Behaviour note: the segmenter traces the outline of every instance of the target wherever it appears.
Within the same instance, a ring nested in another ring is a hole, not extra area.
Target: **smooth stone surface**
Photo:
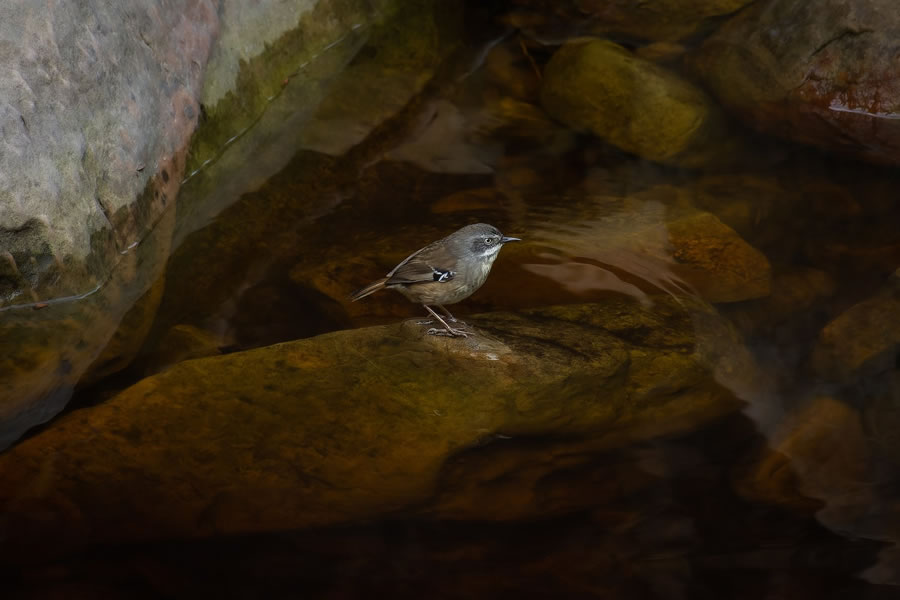
[[[285,2],[266,0],[217,12],[218,3],[195,0],[173,0],[152,8],[130,2],[99,6],[89,1],[35,12],[29,3],[0,6],[0,60],[10,68],[0,75],[0,96],[12,84],[5,114],[0,101],[0,127],[11,133],[0,144],[0,311],[9,307],[0,320],[0,448],[64,408],[73,387],[89,367],[94,371],[81,383],[89,383],[128,366],[152,322],[163,282],[136,309],[131,306],[156,282],[170,250],[197,221],[211,217],[182,193],[189,140],[202,112],[198,100],[210,42],[220,24],[251,37],[259,23],[284,18]],[[286,74],[295,74],[292,113],[307,104],[297,99],[319,98],[322,82],[332,80],[358,51],[374,17],[371,10],[387,7],[382,3],[324,0],[292,22],[296,29],[266,47],[266,54],[248,62],[236,78],[216,85],[231,86],[227,99],[250,112],[249,123],[255,122],[284,84]],[[269,137],[276,128],[286,138],[284,113],[275,109],[258,136],[244,131],[251,153],[264,141],[282,164],[292,155]],[[200,135],[189,160],[208,159],[223,149],[201,145],[221,133],[206,110],[203,122],[211,137]],[[235,179],[221,180],[216,199],[223,203],[261,182],[251,176],[234,195],[227,193]],[[248,161],[245,153],[233,160],[252,164],[257,177],[266,177],[260,162]],[[238,122],[223,100],[216,115]],[[246,178],[231,162],[223,161],[222,170]],[[248,57],[259,44],[249,44],[237,53]],[[253,27],[226,21],[231,18],[252,20]],[[261,94],[252,98],[242,96],[249,86]],[[21,197],[5,197],[7,185]],[[27,125],[30,134],[13,134]],[[239,133],[231,130],[221,143]],[[232,34],[227,43],[240,43]],[[308,68],[296,74],[301,62]],[[186,298],[197,294],[193,286]]]
[[[65,407],[75,386],[92,364],[102,370],[102,363],[109,367],[120,365],[113,354],[119,350],[128,353],[135,352],[138,340],[123,335],[126,329],[138,337],[144,334],[153,312],[153,292],[148,293],[163,271],[170,251],[174,222],[174,205],[171,205],[148,236],[131,251],[123,254],[104,285],[94,292],[73,300],[49,301],[41,308],[14,306],[0,312],[0,449],[6,448],[29,429],[50,419]],[[114,349],[99,364],[94,362],[111,341]],[[150,295],[149,302],[126,317],[139,299]],[[122,337],[113,337],[125,318]]]
[[[711,214],[699,211],[690,213],[667,224],[669,240],[673,248],[673,258],[676,264],[672,268],[673,272],[692,284],[701,296],[711,302],[731,302],[767,296],[771,290],[771,268],[768,260],[761,252],[746,242],[731,229]]]
[[[103,284],[124,251],[143,239],[176,194],[184,165],[184,152],[200,116],[199,94],[204,68],[217,27],[216,3],[211,0],[172,0],[160,6],[129,0],[121,2],[3,2],[0,10],[0,124],[0,234],[0,305],[23,304],[83,294]]]
[[[878,163],[900,165],[900,81],[896,76],[894,63],[900,44],[900,21],[894,0],[881,0],[798,2],[791,0],[770,0],[755,3],[737,15],[705,42],[693,60],[695,68],[720,101],[740,117],[764,132]]]
[[[723,159],[726,154],[724,124],[718,108],[703,90],[671,71],[636,56],[621,46],[608,41],[598,40],[587,42],[571,42],[558,49],[545,67],[541,103],[550,115],[575,130],[593,133],[626,152],[666,164],[695,167]]]
[[[464,339],[429,336],[415,322],[339,332],[245,352],[184,362],[136,384],[102,405],[74,412],[0,456],[1,547],[21,558],[32,552],[65,551],[90,543],[280,530],[354,521],[416,506],[426,509],[448,459],[497,436],[587,436],[593,441],[587,451],[600,452],[660,436],[692,431],[754,399],[763,381],[731,326],[707,306],[658,296],[649,308],[630,301],[540,309],[519,314],[495,313],[468,320],[474,335]],[[519,507],[522,516],[535,509]],[[476,503],[467,512],[477,517]],[[485,506],[484,517],[496,510]]]
[[[429,64],[408,65],[390,73],[396,57],[385,44],[410,45],[409,62],[433,60],[438,35],[427,22],[434,9],[432,0],[417,0],[401,12],[392,0],[321,0],[316,3],[268,1],[263,5],[274,12],[270,14],[254,4],[229,0],[225,14],[251,18],[247,28],[242,22],[225,26],[227,39],[240,39],[239,47],[215,52],[211,73],[204,86],[205,122],[193,140],[186,186],[180,199],[182,212],[176,237],[177,246],[192,232],[208,224],[216,215],[284,167],[300,149],[323,144],[319,114],[335,106],[330,124],[332,135],[347,147],[366,135],[374,124],[406,101],[429,76]],[[340,96],[347,92],[346,80],[358,82],[356,88],[347,93],[351,103],[365,97],[370,101],[353,104],[358,114],[343,110]],[[374,99],[372,81],[380,75],[384,78],[377,98],[388,102],[389,107]],[[250,52],[260,47],[256,32],[268,41],[259,53]],[[289,14],[289,29],[279,19],[281,14]],[[392,32],[394,37],[385,40],[384,29]],[[361,49],[368,48],[368,54],[357,57]],[[356,56],[360,65],[350,65]],[[391,75],[399,81],[388,84]],[[235,60],[241,66],[235,73]]]
[[[897,368],[897,357],[900,346],[900,282],[891,281],[882,291],[868,299],[853,305],[826,325],[822,330],[812,356],[812,367],[817,375],[829,381],[845,382]]]
[[[112,337],[78,382],[80,386],[89,385],[124,369],[134,360],[150,331],[164,291],[165,278],[163,273],[134,304],[122,318]]]
[[[229,341],[214,333],[191,325],[182,324],[171,327],[162,337],[154,347],[154,353],[144,356],[141,364],[145,375],[156,373],[178,362],[220,354]]]
[[[753,463],[736,481],[736,490],[750,500],[770,502],[804,508],[819,505],[819,518],[828,524],[843,528],[862,517],[873,500],[875,491],[870,482],[872,474],[869,469],[870,451],[859,413],[838,398],[820,396],[811,399],[781,423],[770,441],[771,449],[765,449],[761,458]]]
[[[824,309],[823,304],[834,295],[837,286],[833,278],[823,271],[810,268],[795,268],[777,272],[772,276],[771,294],[754,302],[742,303],[728,307],[726,314],[746,336],[758,335],[764,332],[777,336],[778,328],[784,330],[797,325],[808,325],[811,320],[819,318],[818,313]]]

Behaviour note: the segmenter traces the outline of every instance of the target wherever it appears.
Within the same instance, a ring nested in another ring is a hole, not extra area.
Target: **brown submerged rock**
[[[851,407],[837,398],[822,396],[811,400],[782,423],[770,441],[772,447],[737,479],[737,489],[744,496],[751,499],[805,508],[818,503],[823,507],[820,518],[844,525],[865,512],[873,500],[873,494],[868,467],[870,452],[859,414]]]
[[[427,507],[448,458],[498,436],[589,436],[592,453],[668,434],[690,431],[741,406],[761,380],[732,328],[707,306],[660,296],[649,309],[629,301],[540,309],[518,314],[495,313],[475,319],[476,334],[463,340],[423,336],[423,327],[412,322],[340,332],[225,356],[187,361],[131,387],[102,405],[74,412],[0,456],[0,508],[4,549],[25,556],[30,551],[63,550],[96,541],[121,541],[300,528],[366,518],[417,505]]]
[[[853,306],[827,324],[822,330],[812,358],[812,366],[818,375],[830,381],[846,382],[862,376],[872,375],[896,368],[896,359],[900,344],[900,278],[896,278],[885,290]]]
[[[900,164],[900,82],[896,75],[896,57],[900,47],[900,18],[893,0],[797,2],[793,0],[770,0],[757,2],[734,18],[707,40],[694,59],[694,65],[718,98],[729,108],[758,128],[772,134],[878,163]]]
[[[771,292],[771,267],[765,255],[742,239],[737,233],[710,213],[696,211],[674,220],[667,225],[670,242],[673,248],[673,257],[676,263],[672,270],[694,286],[703,298],[713,302],[732,302],[766,296]]]
[[[735,304],[725,312],[743,334],[749,335],[763,331],[777,335],[778,328],[801,321],[806,323],[816,315],[816,308],[835,293],[836,284],[833,278],[823,271],[817,269],[797,267],[780,271],[772,277],[772,294],[755,302]]]
[[[605,40],[569,43],[558,50],[545,67],[541,100],[544,107],[551,116],[576,130],[591,132],[623,150],[662,163],[688,167],[697,167],[722,158],[724,153],[724,123],[718,108],[703,90],[674,73],[647,60],[639,58],[621,46]]]

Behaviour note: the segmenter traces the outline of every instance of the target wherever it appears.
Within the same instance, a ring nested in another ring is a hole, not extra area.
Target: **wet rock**
[[[13,306],[0,311],[0,448],[5,448],[29,429],[52,418],[66,405],[76,384],[92,365],[97,369],[123,366],[111,353],[99,362],[95,362],[103,349],[108,346],[129,310],[159,279],[169,255],[174,225],[174,206],[171,206],[143,242],[122,255],[103,286],[87,295],[29,306]],[[130,354],[135,351],[153,314],[152,291],[147,305],[132,314],[133,322],[126,322],[122,335],[112,342],[113,347]],[[131,340],[124,333],[129,330],[137,339]]]
[[[125,2],[102,8],[68,4],[54,11],[0,6],[0,39],[12,40],[0,48],[0,59],[8,67],[0,77],[0,95],[9,101],[0,108],[0,128],[7,133],[0,145],[0,307],[22,306],[0,318],[0,448],[29,428],[51,417],[64,406],[76,382],[98,355],[125,314],[160,273],[159,257],[171,248],[173,212],[188,160],[188,142],[200,119],[209,127],[208,137],[198,136],[190,160],[218,158],[222,146],[203,146],[203,140],[230,141],[239,131],[229,130],[223,138],[212,117],[228,103],[260,109],[260,102],[237,93],[250,78],[264,89],[266,103],[283,86],[285,70],[294,73],[301,62],[322,52],[332,59],[317,62],[305,71],[308,94],[315,97],[320,83],[342,69],[362,44],[350,33],[374,21],[373,12],[389,8],[389,2],[331,2],[301,3],[179,0],[149,13],[143,3]],[[133,355],[156,300],[151,298],[129,338],[98,360],[94,377],[122,368]],[[179,197],[177,237],[211,215],[184,196]],[[223,32],[211,69],[216,74],[201,93],[211,41]],[[235,71],[241,61],[263,50],[266,69]],[[274,143],[270,145],[283,164],[292,153]],[[283,113],[272,111],[278,127],[284,128]],[[303,45],[303,52],[290,52],[291,43]],[[246,37],[263,31],[263,38],[248,41]],[[233,191],[234,179],[221,184]],[[240,185],[258,186],[256,178]],[[226,98],[210,104],[219,92]],[[237,170],[223,160],[223,169]],[[250,123],[261,116],[251,111]],[[223,47],[234,42],[240,49]]]
[[[246,16],[251,24],[245,29],[241,22],[226,26],[226,38],[238,41],[239,47],[216,52],[215,57],[227,64],[213,63],[204,88],[204,123],[192,140],[188,180],[179,200],[180,213],[176,244],[196,230],[206,226],[216,215],[285,167],[303,149],[344,152],[407,102],[425,83],[443,54],[433,1],[425,0],[407,3],[401,12],[392,0],[373,2],[360,0],[289,3],[274,1],[249,5],[239,0],[229,0],[226,15]],[[405,56],[397,48],[407,48]]]
[[[532,50],[524,39],[511,37],[509,39],[496,45],[487,55],[484,62],[485,82],[489,90],[501,95],[528,102],[534,101],[539,95],[542,74],[531,53]]]
[[[871,507],[874,497],[870,467],[870,452],[859,414],[847,404],[833,397],[822,396],[813,399],[786,419],[770,441],[772,448],[764,451],[764,456],[736,480],[736,487],[741,494],[750,499],[789,505],[801,508],[819,507],[818,516],[821,521],[845,531],[852,522],[864,516]]]
[[[868,299],[852,306],[825,326],[822,330],[812,356],[812,366],[817,375],[828,381],[847,382],[860,377],[876,374],[896,368],[900,344],[900,286],[892,281],[884,290]]]
[[[771,268],[765,256],[738,236],[735,232],[709,213],[693,212],[667,224],[670,242],[673,248],[672,255],[676,265],[672,267],[673,272],[692,284],[702,297],[712,302],[731,302],[767,296],[771,288]]]
[[[0,501],[5,549],[61,550],[88,543],[288,529],[352,521],[428,502],[445,461],[455,454],[499,436],[588,436],[595,452],[696,428],[736,409],[758,392],[761,379],[732,328],[707,306],[659,296],[650,309],[629,301],[540,309],[519,314],[493,313],[470,320],[472,335],[461,340],[422,335],[424,327],[413,322],[341,332],[245,352],[184,362],[141,382],[102,405],[74,412],[0,456]]]
[[[674,73],[646,60],[637,57],[622,47],[609,41],[598,40],[585,43],[569,43],[558,50],[545,68],[541,100],[544,107],[551,116],[578,131],[591,132],[623,150],[662,163],[690,167],[696,167],[724,157],[724,123],[714,103],[702,90]]]
[[[183,324],[171,327],[163,336],[161,340],[154,346],[154,353],[149,356],[143,356],[141,362],[142,369],[148,374],[159,372],[170,366],[186,360],[206,357],[220,354],[223,347],[227,346],[229,341],[214,333],[191,325]]]
[[[613,460],[598,451],[610,446],[610,439],[567,441],[530,439],[520,442],[507,436],[495,437],[488,435],[480,441],[479,446],[455,456],[443,466],[435,495],[421,512],[431,518],[462,521],[519,522],[528,519],[543,519],[614,504],[623,498],[631,498],[659,483],[659,476],[646,470],[641,456],[617,457]]]
[[[164,289],[165,276],[160,276],[145,294],[138,299],[122,319],[112,337],[101,353],[93,362],[79,381],[79,385],[87,386],[124,369],[134,360],[151,329]]]
[[[895,75],[894,60],[898,50],[899,22],[893,0],[871,0],[849,3],[838,0],[804,3],[787,0],[771,0],[756,3],[735,17],[706,41],[693,61],[696,68],[719,99],[739,116],[765,132],[878,163],[898,165],[900,153],[900,83]]]
[[[324,331],[326,327],[298,332],[299,322],[334,325],[327,308],[318,314],[304,295],[305,283],[289,283],[275,296],[306,308],[305,314],[289,309],[280,313],[294,319],[277,340],[272,339],[274,325],[253,341],[248,331],[260,323],[243,323],[246,336],[232,330],[231,318],[239,305],[259,308],[261,301],[252,296],[274,295],[263,283],[269,278],[281,285],[282,263],[304,250],[313,223],[341,203],[361,178],[360,171],[405,134],[403,123],[394,123],[397,132],[378,129],[397,114],[424,86],[448,51],[445,30],[454,27],[454,19],[442,19],[441,5],[425,0],[405,5],[403,12],[393,3],[323,3],[301,20],[304,26],[287,34],[241,72],[252,98],[230,94],[224,96],[210,125],[197,135],[193,157],[204,165],[186,183],[179,200],[180,215],[173,259],[158,322],[148,341],[147,354],[156,354],[155,345],[171,327],[183,324],[222,332],[223,339],[249,347],[288,339],[291,333],[308,335]],[[342,155],[359,146],[367,150],[359,156],[338,158],[303,148],[313,148]],[[331,246],[336,239],[330,234],[323,242]],[[319,23],[315,18],[336,12]],[[371,13],[377,7],[385,13]]]
[[[408,162],[431,172],[446,173],[475,173],[488,174],[496,172],[508,158],[505,153],[508,146],[516,148],[516,152],[525,153],[531,151],[553,157],[562,155],[574,146],[574,133],[547,117],[545,112],[533,104],[506,97],[484,99],[483,104],[476,107],[460,107],[450,102],[438,102],[434,119],[420,135],[385,155],[391,160]]]
[[[199,114],[198,90],[217,25],[216,7],[211,0],[179,0],[166,10],[151,9],[141,2],[130,1],[104,5],[61,2],[49,11],[45,5],[4,3],[0,8],[0,62],[5,65],[0,77],[0,127],[4,132],[0,146],[0,262],[9,262],[0,269],[0,305],[19,304],[85,294],[106,280],[121,254],[147,234],[177,191],[188,143]]]
[[[734,174],[702,175],[685,190],[690,194],[690,203],[699,208],[712,213],[725,224],[735,230],[742,238],[759,247],[766,247],[784,238],[783,229],[800,208],[801,192],[785,186],[776,175]]]
[[[835,293],[836,285],[834,279],[822,270],[800,267],[781,271],[773,274],[770,295],[757,301],[735,305],[728,308],[726,313],[745,335],[765,333],[775,335],[778,340],[777,329],[786,324],[790,325],[789,330],[796,333],[798,326],[811,326],[810,321],[820,318],[816,309],[822,301],[829,298]]]
[[[869,274],[871,279],[882,279],[891,273],[900,260],[900,241],[895,224],[900,217],[900,213],[881,218],[863,217],[841,222],[839,228],[836,225],[834,237],[826,239],[812,239],[805,240],[804,252],[810,262],[823,269],[836,269],[847,274]]]

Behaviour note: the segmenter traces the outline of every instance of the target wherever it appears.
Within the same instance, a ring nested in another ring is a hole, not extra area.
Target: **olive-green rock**
[[[672,72],[649,61],[639,58],[621,46],[605,40],[567,43],[555,53],[545,68],[541,99],[543,105],[550,115],[576,130],[590,132],[623,150],[662,163],[692,167],[722,158],[725,153],[723,120],[716,106],[701,89]]]
[[[476,318],[473,334],[463,340],[428,336],[417,322],[345,331],[239,353],[188,361],[142,381],[103,404],[72,413],[0,456],[0,512],[6,550],[27,554],[29,546],[61,550],[96,541],[118,541],[289,529],[351,521],[414,506],[426,510],[448,458],[497,437],[548,436],[590,439],[581,451],[599,452],[672,433],[691,431],[751,401],[762,380],[729,324],[706,305],[659,296],[648,306],[624,300],[604,304],[546,308],[517,314],[493,313]],[[468,505],[467,514],[477,517],[477,505]],[[529,514],[529,508],[520,505],[516,514]]]

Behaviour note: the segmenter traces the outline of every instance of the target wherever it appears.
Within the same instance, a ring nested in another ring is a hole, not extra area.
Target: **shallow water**
[[[236,534],[211,526],[205,539],[126,540],[9,569],[16,590],[45,589],[64,597],[183,597],[211,593],[223,597],[369,597],[774,598],[889,598],[900,584],[897,509],[897,364],[835,365],[847,355],[832,348],[866,347],[880,324],[861,332],[865,339],[838,337],[831,347],[823,330],[853,307],[890,300],[900,252],[898,172],[853,162],[753,133],[738,122],[727,123],[738,151],[703,168],[681,169],[635,157],[556,123],[539,109],[540,70],[554,48],[503,27],[473,28],[444,59],[427,85],[411,85],[409,73],[380,72],[380,87],[406,91],[402,98],[325,98],[315,111],[301,107],[271,141],[273,149],[291,148],[292,157],[259,151],[266,164],[186,183],[179,201],[189,208],[166,266],[160,302],[144,342],[126,369],[78,388],[64,418],[86,415],[120,391],[187,358],[234,353],[331,332],[425,316],[398,294],[385,292],[351,305],[345,295],[386,272],[410,252],[471,222],[488,222],[525,241],[503,249],[485,286],[453,311],[462,315],[627,299],[651,313],[667,298],[708,301],[739,332],[759,371],[751,386],[740,373],[713,374],[743,408],[712,418],[707,414],[661,435],[633,435],[602,447],[591,444],[607,432],[495,432],[450,455],[426,501],[329,526]],[[366,70],[366,45],[345,68]],[[53,421],[28,438],[33,445],[56,427]],[[555,465],[531,482],[529,472],[548,463]],[[360,93],[340,79],[334,93]],[[696,336],[709,333],[698,319]],[[504,464],[496,478],[484,474]],[[477,323],[490,329],[489,315]]]

